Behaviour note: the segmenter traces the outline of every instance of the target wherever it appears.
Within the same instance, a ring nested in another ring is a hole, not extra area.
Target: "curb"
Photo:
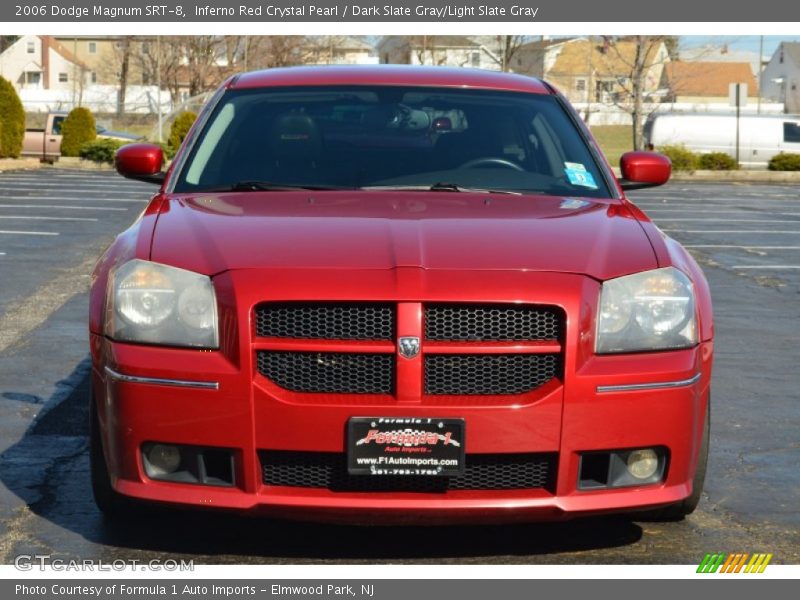
[[[114,170],[114,167],[112,163],[101,163],[87,160],[77,157],[61,157],[52,165],[46,165],[58,168],[73,168],[89,170]]]
[[[0,172],[10,170],[32,170],[40,168],[43,164],[36,158],[21,158],[17,159],[5,158],[0,160]]]
[[[695,171],[673,171],[669,181],[693,182],[750,183],[800,184],[800,171],[741,170],[730,171],[697,170]],[[621,177],[620,168],[613,167],[613,171],[616,177]]]

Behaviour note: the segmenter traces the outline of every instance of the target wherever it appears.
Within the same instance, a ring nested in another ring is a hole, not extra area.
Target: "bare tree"
[[[648,84],[670,59],[665,43],[667,36],[628,36],[621,38],[603,36],[603,55],[607,57],[606,72],[614,75],[617,87],[620,91],[614,94],[614,102],[618,107],[631,115],[633,148],[639,150],[643,148],[643,129],[645,119],[655,108],[646,111],[645,102],[647,93],[652,86]],[[660,75],[656,80],[656,86],[660,79]],[[603,66],[595,66],[599,70]]]
[[[506,35],[504,36],[498,36],[498,56],[493,58],[498,62],[502,71],[512,71],[512,60],[518,53],[521,47],[529,41],[529,37],[522,35]]]
[[[131,58],[132,36],[123,36],[119,41],[119,81],[116,113],[118,118],[125,113],[125,102],[128,84]]]

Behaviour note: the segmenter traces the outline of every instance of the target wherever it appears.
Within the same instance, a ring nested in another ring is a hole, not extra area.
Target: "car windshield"
[[[174,188],[178,192],[309,187],[315,189],[435,189],[447,191],[483,190],[610,198],[610,191],[583,137],[555,96],[550,95],[448,88],[384,86],[278,88],[228,91],[217,105],[192,149]]]

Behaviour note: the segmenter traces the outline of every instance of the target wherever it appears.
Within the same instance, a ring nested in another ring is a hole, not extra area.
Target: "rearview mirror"
[[[115,164],[117,172],[124,177],[146,182],[159,184],[163,183],[165,175],[162,171],[164,160],[162,148],[158,145],[142,143],[124,145],[118,150],[115,156]]]
[[[620,184],[623,190],[633,190],[663,185],[669,180],[671,173],[671,160],[666,156],[657,152],[633,151],[624,154],[620,160],[621,179]]]

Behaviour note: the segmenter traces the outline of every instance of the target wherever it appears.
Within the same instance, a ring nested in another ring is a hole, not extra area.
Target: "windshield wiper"
[[[231,184],[206,188],[198,191],[207,192],[242,191],[290,191],[303,190],[316,191],[331,190],[354,189],[341,186],[317,185],[278,184],[265,181],[251,180],[243,180]]]
[[[431,185],[404,185],[370,186],[366,186],[360,189],[366,190],[383,191],[441,191],[470,193],[493,194],[501,194],[522,195],[522,192],[507,190],[500,190],[477,188],[473,188],[453,183],[443,182],[438,182]]]
[[[495,190],[475,188],[471,188],[454,183],[446,182],[438,182],[433,184],[429,187],[429,191],[447,191],[473,193],[487,193],[504,194],[521,195],[521,193],[509,190]]]

